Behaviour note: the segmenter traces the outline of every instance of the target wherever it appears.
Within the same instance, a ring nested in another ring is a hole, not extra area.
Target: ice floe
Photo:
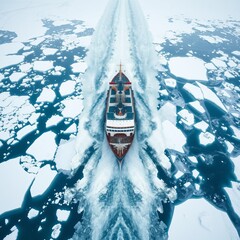
[[[7,56],[3,55],[5,56],[0,56],[0,69],[8,67],[19,64],[20,63],[24,61],[24,56],[20,55],[9,55]]]
[[[53,181],[57,173],[56,171],[51,169],[50,165],[44,165],[39,171],[36,177],[35,178],[33,183],[30,189],[31,196],[34,197],[39,196],[45,193]]]
[[[75,73],[84,73],[86,71],[87,65],[85,62],[76,62],[78,63],[74,63],[70,66],[72,67],[72,72]]]
[[[57,53],[58,49],[54,48],[45,48],[41,51],[43,51],[43,53],[45,56],[54,55]]]
[[[206,131],[209,126],[210,125],[205,122],[205,121],[201,121],[199,122],[195,124],[194,123],[194,127],[203,131],[203,132],[207,132]]]
[[[20,50],[25,46],[21,43],[14,42],[16,43],[8,43],[0,44],[0,54],[2,55],[17,54],[19,50]]]
[[[215,58],[210,61],[218,68],[227,68],[227,67],[226,63],[222,60],[218,58]]]
[[[186,83],[183,87],[183,89],[190,93],[193,97],[199,100],[202,100],[204,98],[203,95],[202,91],[201,90],[198,86],[195,85],[190,83]]]
[[[76,155],[76,151],[75,149],[76,145],[76,141],[75,139],[71,139],[67,141],[65,140],[61,140],[58,148],[56,154],[55,158],[56,168],[60,171],[67,171],[71,170],[71,162],[72,158]]]
[[[25,64],[22,64],[19,66],[19,70],[20,68],[21,72],[26,73],[29,71],[30,71],[31,67],[32,69],[32,64],[28,63],[23,63]]]
[[[56,96],[55,92],[51,89],[45,87],[44,89],[43,87],[43,89],[39,97],[38,97],[36,102],[53,102],[55,100]]]
[[[33,208],[31,209],[30,210],[28,213],[27,217],[30,219],[34,218],[34,217],[38,216],[39,212],[39,211]]]
[[[234,226],[231,221],[228,217],[226,213],[215,208],[209,203],[203,199],[190,199],[185,202],[175,207],[172,222],[169,229],[169,240],[182,239],[192,239],[194,235],[194,240],[211,239],[239,239],[238,234]]]
[[[232,54],[236,56],[240,56],[240,51],[233,51]]]
[[[54,239],[58,238],[59,234],[60,236],[61,230],[61,224],[57,223],[59,224],[54,225],[52,229],[53,231],[51,235],[52,238]]]
[[[67,128],[67,129],[63,132],[68,134],[72,133],[76,133],[77,129],[77,127],[75,123],[72,124],[72,125]]]
[[[61,95],[62,96],[66,96],[72,94],[75,90],[75,88],[76,82],[72,80],[68,80],[68,81],[63,82],[60,87],[59,91]]]
[[[26,192],[29,187],[35,176],[34,174],[30,174],[25,171],[24,170],[19,163],[19,158],[14,158],[0,164],[0,174],[1,178],[0,185],[1,196],[0,201],[0,215],[4,213],[5,212],[16,209],[21,207]]]
[[[55,140],[56,134],[50,131],[44,133],[33,142],[31,146],[27,149],[26,153],[33,156],[37,161],[49,160],[53,160],[54,155],[56,151],[56,147],[57,147]],[[43,150],[44,148],[44,152]]]
[[[169,68],[171,73],[178,77],[180,77],[189,80],[197,80],[208,81],[207,74],[204,61],[198,58],[194,57],[174,57],[169,60]]]
[[[238,157],[231,157],[231,159],[234,164],[234,173],[239,181],[240,181],[240,156],[236,156]]]
[[[191,162],[194,163],[198,163],[198,161],[196,157],[195,156],[192,156],[188,157]]]
[[[66,118],[68,117],[70,118],[74,118],[80,114],[82,112],[83,108],[83,103],[82,99],[78,98],[73,98],[75,99],[68,98],[70,99],[63,100],[62,103],[65,107],[62,111],[62,115]]]
[[[33,70],[41,72],[46,72],[54,68],[53,63],[53,61],[35,61],[33,65]]]
[[[5,240],[17,240],[18,236],[18,230],[16,226],[14,226],[11,230],[12,232],[2,239]]]
[[[56,216],[57,214],[57,219],[59,222],[63,222],[68,220],[70,213],[70,211],[66,210],[57,209]]]
[[[189,102],[190,105],[199,112],[203,114],[204,112],[205,114],[205,110],[202,106],[199,101],[195,101],[193,102]]]
[[[234,134],[237,139],[240,139],[240,130],[236,127],[232,125],[230,127],[233,131]]]
[[[227,151],[231,154],[234,149],[234,147],[230,142],[225,140],[225,143],[227,147]]]
[[[166,85],[167,86],[173,88],[177,87],[176,86],[176,80],[172,78],[166,78],[168,79],[164,79],[164,81]]]
[[[24,78],[26,75],[26,73],[19,72],[15,72],[11,74],[9,78],[11,81],[12,82],[17,82]]]
[[[212,133],[208,132],[201,132],[199,136],[200,144],[204,145],[205,146],[211,144],[215,141],[215,137]]]
[[[17,139],[20,140],[25,136],[31,132],[37,129],[37,125],[30,125],[30,124],[26,126],[21,129],[17,132]]]
[[[57,124],[63,120],[63,117],[62,117],[58,115],[56,115],[52,116],[46,123],[46,126],[47,128],[52,126],[56,126]]]
[[[178,114],[181,118],[181,121],[186,124],[186,125],[191,126],[193,125],[195,121],[194,120],[194,115],[186,109],[184,109],[180,111],[179,110]]]
[[[231,182],[231,188],[227,187],[224,188],[228,195],[231,201],[232,206],[236,214],[240,217],[240,200],[239,202],[240,196],[240,184],[237,182]]]
[[[200,87],[203,94],[204,98],[208,100],[219,107],[221,109],[226,112],[227,112],[226,108],[225,107],[221,101],[215,93],[206,86],[200,83],[197,83],[199,87]]]

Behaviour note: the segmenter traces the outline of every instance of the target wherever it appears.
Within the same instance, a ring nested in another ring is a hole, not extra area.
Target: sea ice
[[[76,133],[77,129],[77,127],[75,123],[72,124],[72,125],[67,128],[64,132],[64,133],[68,134],[72,133]]]
[[[45,87],[44,89],[43,87],[43,89],[39,97],[38,97],[36,102],[53,102],[55,100],[56,96],[55,92],[51,89]]]
[[[203,131],[203,132],[207,132],[206,131],[209,126],[205,121],[201,121],[199,122],[195,124],[194,123],[194,127]]]
[[[167,86],[173,88],[177,87],[176,86],[176,80],[172,78],[166,78],[168,79],[164,79],[164,81],[166,85]]]
[[[29,72],[32,67],[32,64],[28,63],[23,63],[25,64],[21,64],[19,67],[19,69],[22,70],[20,71],[24,73]]]
[[[169,240],[182,239],[193,239],[193,235],[195,240],[211,239],[239,239],[238,234],[234,226],[231,221],[228,217],[226,213],[215,208],[212,205],[202,198],[200,199],[190,199],[185,202],[181,204],[176,206],[173,216],[172,222],[169,229]]]
[[[0,174],[1,178],[0,185],[1,196],[0,201],[0,215],[4,213],[5,212],[16,209],[21,207],[26,192],[35,176],[34,174],[30,174],[25,171],[24,170],[19,163],[19,158],[15,158],[4,162],[0,164]]]
[[[206,69],[204,65],[205,63],[204,61],[198,58],[194,57],[174,57],[169,60],[169,68],[171,73],[178,77],[180,77],[189,80],[197,80],[208,81]]]
[[[30,210],[28,213],[27,217],[30,219],[34,218],[34,217],[38,216],[39,212],[39,211],[33,208],[31,209]]]
[[[176,174],[175,173],[175,178],[178,179],[184,175],[184,173],[178,170]]]
[[[210,61],[218,68],[227,68],[227,66],[225,62],[218,58],[215,58]]]
[[[44,133],[33,142],[31,146],[27,149],[26,153],[33,156],[37,161],[50,160],[52,160],[56,151],[57,144],[56,146],[55,140],[56,134],[50,131]],[[44,152],[43,150],[44,148]]]
[[[204,98],[208,100],[219,107],[220,108],[224,111],[227,112],[226,108],[225,107],[216,94],[206,86],[200,83],[197,83],[199,87],[200,87],[203,94]]]
[[[202,106],[199,101],[195,101],[193,102],[189,102],[189,104],[199,112],[203,114],[205,111],[205,110]]]
[[[34,197],[44,194],[45,192],[49,187],[57,174],[57,172],[51,169],[50,166],[51,165],[44,165],[39,171],[33,182],[33,183],[30,189],[31,196]]]
[[[4,238],[2,239],[5,240],[17,240],[18,236],[18,229],[16,227],[16,226],[12,229],[10,230],[13,231]]]
[[[227,192],[229,197],[231,201],[232,206],[236,214],[240,217],[240,200],[239,202],[240,196],[240,184],[237,182],[231,182],[232,187],[230,188],[226,187],[224,188],[226,192]]]
[[[186,83],[183,87],[183,89],[190,93],[193,97],[199,100],[202,100],[203,98],[203,94],[200,88],[194,85],[195,84]]]
[[[54,225],[52,229],[53,231],[51,235],[51,236],[53,239],[57,239],[61,232],[61,224],[58,224]]]
[[[233,131],[236,138],[239,139],[240,139],[240,130],[236,127],[232,125],[230,126]]]
[[[25,46],[21,43],[17,43],[18,42],[14,43],[8,43],[0,44],[0,54],[3,55],[8,55],[17,54],[19,50],[20,50]]]
[[[190,156],[188,157],[191,162],[194,163],[198,163],[198,161],[196,157],[194,156]]]
[[[182,122],[184,122],[186,125],[191,126],[193,125],[195,121],[194,120],[194,115],[186,109],[182,109],[184,110],[179,111],[178,114],[181,118]]]
[[[227,151],[231,154],[234,149],[234,147],[230,142],[225,140],[225,144],[227,145]]]
[[[60,144],[57,150],[55,158],[56,168],[60,171],[67,171],[71,170],[71,161],[74,156],[75,156],[76,152],[75,148],[76,144],[76,143],[75,139],[71,139],[67,141],[66,140],[62,140],[61,139]]]
[[[33,65],[33,70],[41,72],[46,72],[54,68],[53,63],[53,61],[35,61]]]
[[[200,144],[204,145],[207,146],[205,145],[211,144],[215,141],[215,137],[212,133],[208,132],[201,132],[199,136]]]
[[[62,96],[66,96],[71,94],[75,91],[75,87],[76,83],[77,82],[70,80],[63,82],[60,87],[59,91],[61,95]]]
[[[240,56],[240,51],[233,51],[232,54],[238,56]]]
[[[24,56],[20,55],[9,55],[5,56],[0,56],[0,69],[12,66],[20,63],[24,61]]]
[[[238,157],[231,157],[231,159],[234,164],[234,173],[239,181],[240,181],[240,156],[236,156]]]
[[[17,139],[20,140],[25,136],[31,132],[37,129],[37,125],[28,125],[24,127],[17,132]]]
[[[12,82],[17,82],[24,78],[27,74],[25,73],[19,72],[15,72],[11,74],[9,78],[11,81]]]
[[[83,103],[82,99],[78,98],[70,99],[71,98],[62,101],[62,102],[65,107],[62,112],[62,114],[65,118],[69,117],[70,118],[74,118],[76,117],[82,112],[83,108]]]
[[[76,62],[78,63],[74,63],[71,65],[73,73],[84,73],[86,71],[87,65],[85,62]]]
[[[67,221],[69,217],[70,213],[70,211],[66,210],[57,209],[56,216],[57,214],[57,220],[60,222]]]
[[[43,49],[43,53],[45,56],[54,55],[55,55],[58,50],[59,49],[53,48],[45,48]]]
[[[58,115],[56,115],[52,116],[46,123],[46,126],[47,128],[52,126],[56,126],[57,124],[63,120],[63,117],[62,117]]]

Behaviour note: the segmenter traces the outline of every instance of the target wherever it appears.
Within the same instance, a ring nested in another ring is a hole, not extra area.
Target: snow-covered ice
[[[46,123],[46,127],[49,128],[47,127],[55,126],[64,119],[62,118],[64,117],[62,117],[58,115],[53,115]]]
[[[50,165],[44,165],[39,171],[37,175],[34,180],[34,181],[30,189],[31,196],[34,197],[39,196],[45,193],[53,181],[57,174],[57,172],[56,171],[51,169]]]
[[[57,209],[56,216],[57,214],[57,219],[59,222],[63,222],[68,220],[70,213],[70,211],[66,210]]]
[[[20,72],[15,72],[11,74],[9,78],[11,81],[12,82],[17,82],[24,78],[26,75],[26,73]]]
[[[203,132],[207,132],[206,131],[209,126],[210,125],[205,122],[205,121],[201,121],[199,122],[195,124],[194,123],[194,127],[203,131]]]
[[[60,87],[59,91],[61,95],[62,96],[66,96],[72,94],[75,90],[75,88],[76,82],[72,80],[68,80],[68,81],[63,82]]]
[[[53,63],[53,61],[35,61],[33,65],[33,70],[41,72],[46,72],[54,68]]]
[[[227,112],[226,108],[225,107],[221,101],[215,93],[210,89],[206,86],[200,83],[197,83],[201,90],[205,99],[209,100],[211,102],[216,105],[224,111]]]
[[[182,109],[182,110],[178,112],[178,115],[181,117],[181,121],[185,123],[186,125],[191,126],[193,125],[195,121],[194,119],[194,115],[186,109]]]
[[[231,188],[227,187],[224,188],[228,195],[231,201],[232,206],[236,214],[240,217],[240,200],[239,202],[240,196],[240,184],[237,182],[231,182]]]
[[[204,145],[207,146],[205,145],[211,144],[215,141],[215,137],[212,133],[208,132],[201,132],[199,136],[200,144]]]
[[[46,56],[53,55],[57,53],[58,49],[54,48],[44,48],[43,50],[43,54]]]
[[[198,112],[203,113],[205,112],[205,110],[202,105],[201,105],[199,101],[195,101],[193,102],[189,102],[190,105],[198,111]]]
[[[85,62],[76,62],[78,63],[74,63],[71,65],[73,73],[84,73],[86,71],[87,65]]]
[[[25,171],[24,170],[19,163],[19,158],[14,158],[0,164],[0,174],[1,178],[0,185],[1,196],[0,201],[0,215],[4,213],[5,212],[16,209],[21,207],[26,192],[29,187],[35,176],[34,174],[30,174]]]
[[[43,88],[43,89],[39,97],[38,97],[36,102],[53,102],[55,100],[56,96],[55,92],[51,89],[47,88]]]
[[[8,56],[3,55],[5,56],[0,56],[0,69],[12,66],[20,63],[24,61],[24,56],[20,55],[6,55]]]
[[[53,160],[54,155],[56,151],[57,146],[55,140],[56,134],[50,131],[46,132],[45,132],[35,140],[27,150],[26,153],[33,156],[37,161],[49,160]],[[43,150],[44,148],[44,152]]]
[[[74,98],[74,99],[69,98],[62,101],[62,103],[65,107],[62,112],[62,114],[66,119],[66,117],[73,118],[77,117],[82,111],[83,109],[83,103],[82,99],[78,98]]]
[[[193,97],[199,100],[202,100],[203,98],[203,94],[201,90],[198,86],[195,85],[190,83],[186,83],[183,87],[183,89],[190,93]]]
[[[67,141],[65,140],[61,140],[55,156],[56,168],[60,171],[67,171],[71,170],[71,161],[74,156],[75,156],[76,152],[75,148],[76,144],[76,140],[75,139],[71,139]]]
[[[207,239],[211,240],[216,239],[228,239],[235,240],[239,239],[238,234],[234,226],[229,218],[225,212],[220,211],[214,207],[204,199],[190,199],[185,202],[175,207],[172,222],[169,229],[169,240],[182,239],[192,239],[199,240]]]
[[[164,79],[164,81],[166,85],[167,86],[173,88],[177,87],[176,86],[176,80],[172,78],[166,78],[168,79]]]
[[[30,210],[28,213],[27,217],[30,219],[34,218],[34,217],[38,216],[39,212],[39,211],[33,208],[31,209]]]
[[[189,80],[197,80],[208,81],[207,74],[204,61],[198,58],[194,57],[172,57],[169,61],[169,68],[171,73],[178,77],[180,77]]]

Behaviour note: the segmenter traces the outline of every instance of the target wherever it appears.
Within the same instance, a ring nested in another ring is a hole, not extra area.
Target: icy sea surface
[[[51,16],[41,19],[41,32],[36,30],[36,36],[25,39],[9,27],[0,29],[0,196],[0,239],[76,239],[105,239],[120,240],[137,239],[176,240],[181,239],[232,240],[239,239],[240,231],[240,75],[240,20],[199,20],[182,16],[167,18],[168,30],[159,39],[149,30],[146,16],[137,0],[113,0],[108,2],[96,26],[88,20],[62,19]],[[107,142],[104,130],[106,96],[109,82],[118,71],[120,61],[126,74],[132,83],[135,97],[136,119],[136,134],[132,145],[122,164],[121,169]],[[12,13],[6,10],[2,15]],[[62,4],[59,8],[69,6]]]

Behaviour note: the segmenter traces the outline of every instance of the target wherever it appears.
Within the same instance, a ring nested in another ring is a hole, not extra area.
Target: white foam
[[[175,207],[172,222],[169,229],[169,240],[182,239],[192,239],[194,235],[194,240],[211,239],[239,239],[237,231],[225,212],[218,210],[215,208],[205,200],[201,198],[202,199],[190,199],[183,203]]]
[[[23,202],[25,194],[31,183],[34,178],[35,175],[27,173],[20,165],[19,162],[19,158],[14,158],[0,164],[0,174],[1,178],[0,185],[1,198],[0,199],[0,215],[4,213],[5,212],[19,208],[20,208]]]
[[[39,171],[36,177],[35,178],[33,183],[30,189],[31,196],[34,197],[39,196],[45,193],[53,181],[55,177],[57,174],[57,172],[53,170],[51,170],[50,165],[44,165]]]
[[[194,57],[174,57],[169,60],[169,68],[171,73],[178,77],[180,77],[189,80],[197,80],[208,81],[207,75],[206,73],[205,62],[202,60],[198,58]],[[191,66],[190,68],[188,67]]]
[[[41,72],[46,72],[54,68],[53,63],[53,61],[35,61],[33,65],[33,70]]]
[[[49,160],[53,160],[54,154],[55,154],[57,145],[56,146],[55,140],[56,134],[50,131],[43,133],[42,135],[35,140],[27,150],[26,153],[31,155],[38,161]],[[44,152],[43,150],[44,148]]]

